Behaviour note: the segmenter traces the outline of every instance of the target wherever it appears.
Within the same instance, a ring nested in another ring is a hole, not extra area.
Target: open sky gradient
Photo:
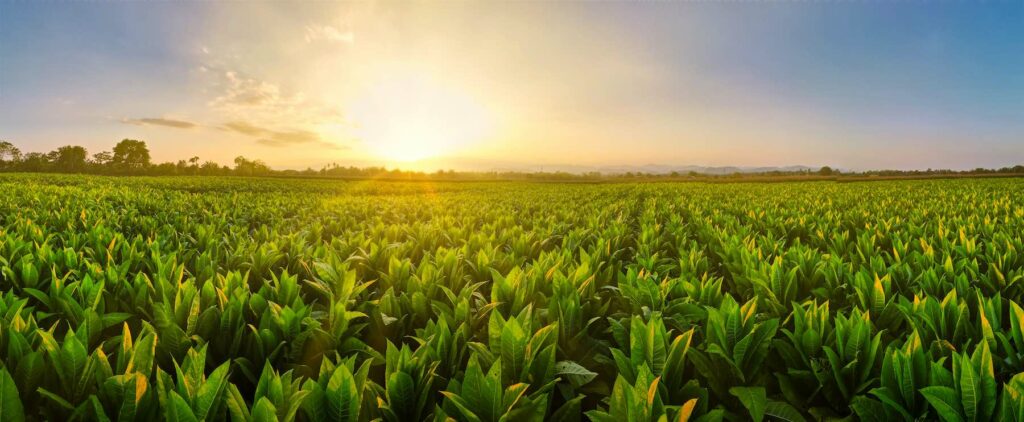
[[[92,153],[108,150],[121,138],[145,139],[159,162],[199,156],[228,164],[236,155],[262,159],[275,168],[318,168],[328,162],[477,169],[523,165],[829,165],[849,169],[998,167],[1024,163],[1024,2],[526,2],[522,3],[160,2],[0,2],[0,136],[27,151],[48,151],[65,144],[84,145]]]

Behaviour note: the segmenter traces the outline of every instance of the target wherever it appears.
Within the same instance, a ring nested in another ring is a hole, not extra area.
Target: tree
[[[109,151],[103,151],[92,155],[92,163],[102,166],[106,165],[112,161],[113,157],[112,153]]]
[[[25,171],[37,172],[41,171],[45,171],[49,169],[50,165],[48,154],[45,154],[37,152],[31,152],[24,155],[23,159],[19,163],[19,169]]]
[[[6,168],[11,166],[21,158],[21,151],[11,143],[8,141],[0,141],[0,165]]]
[[[226,173],[226,167],[221,167],[218,163],[211,161],[207,161],[199,168],[200,174],[207,175],[217,175],[221,174]]]
[[[137,140],[128,139],[124,139],[113,148],[113,154],[111,164],[121,170],[134,171],[142,170],[150,165],[150,156],[148,148],[145,142]]]
[[[828,166],[824,166],[819,169],[818,174],[824,176],[830,176],[834,174],[834,172],[832,168]]]
[[[235,165],[235,172],[240,175],[244,175],[248,176],[266,174],[270,172],[270,168],[262,160],[249,160],[242,156],[237,156],[234,161]]]
[[[84,170],[86,163],[87,152],[85,147],[68,145],[61,147],[50,153],[52,161],[57,171],[76,172]]]

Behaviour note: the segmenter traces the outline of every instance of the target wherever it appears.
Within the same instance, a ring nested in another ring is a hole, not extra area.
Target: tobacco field
[[[162,178],[0,174],[0,420],[166,421],[662,421],[863,420],[1024,421],[1024,180],[1016,178],[858,182],[748,183],[642,183],[408,182],[190,177]]]

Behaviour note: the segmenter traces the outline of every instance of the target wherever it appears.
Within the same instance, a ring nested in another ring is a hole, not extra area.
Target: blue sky
[[[27,151],[47,151],[68,143],[86,146],[92,153],[106,150],[123,137],[147,140],[157,160],[186,159],[194,155],[226,163],[239,154],[283,168],[318,167],[327,162],[472,168],[568,164],[591,165],[661,164],[732,165],[830,165],[845,168],[954,168],[995,167],[1024,163],[1024,1],[987,2],[815,2],[386,3],[164,2],[0,3],[0,136]]]

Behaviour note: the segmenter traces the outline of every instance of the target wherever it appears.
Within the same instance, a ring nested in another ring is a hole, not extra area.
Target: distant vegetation
[[[35,152],[24,153],[9,141],[0,141],[0,171],[14,172],[86,173],[90,174],[123,175],[177,176],[185,175],[226,176],[320,177],[357,179],[432,180],[543,180],[566,181],[669,180],[749,180],[846,178],[853,180],[865,177],[933,177],[1024,174],[1024,164],[994,169],[979,168],[967,171],[940,169],[914,170],[878,170],[858,172],[842,171],[825,166],[817,170],[742,172],[727,174],[707,174],[694,171],[649,173],[643,172],[606,173],[532,172],[504,171],[479,172],[444,170],[425,172],[377,167],[342,166],[334,163],[315,169],[310,167],[305,170],[274,170],[261,160],[239,156],[234,159],[233,166],[222,165],[213,161],[203,161],[197,156],[175,162],[153,163],[145,141],[124,139],[115,145],[111,151],[103,151],[90,155],[83,146],[67,145],[47,153]]]

